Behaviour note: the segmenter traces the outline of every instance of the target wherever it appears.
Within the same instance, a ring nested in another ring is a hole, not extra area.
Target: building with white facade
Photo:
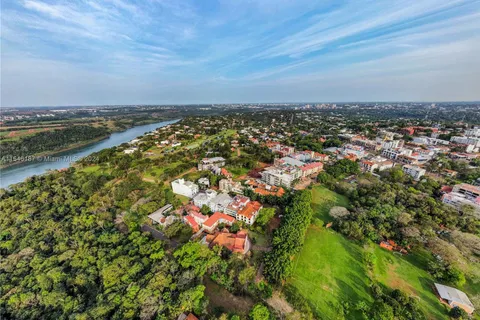
[[[217,168],[223,167],[225,165],[225,161],[227,161],[222,157],[214,157],[212,158],[206,158],[202,159],[198,165],[198,169],[199,171],[204,170],[210,170],[216,167]]]
[[[386,158],[380,157],[376,157],[371,159],[367,159],[360,161],[360,166],[363,171],[373,173],[375,170],[382,171],[386,170],[393,167],[394,163]]]
[[[213,213],[214,212],[223,212],[224,210],[233,200],[227,193],[220,193],[210,201],[209,206]]]
[[[426,172],[426,170],[417,166],[409,165],[404,165],[402,168],[402,169],[404,173],[409,175],[415,179],[415,180],[419,180]]]
[[[465,130],[465,136],[470,137],[480,137],[480,126],[476,126],[472,129],[469,129]]]
[[[292,166],[273,166],[265,169],[261,174],[261,179],[268,184],[276,186],[280,186],[291,187],[294,181],[302,177],[302,172],[299,168]]]
[[[460,144],[473,145],[476,149],[476,147],[480,147],[480,138],[476,137],[469,137],[457,136],[453,136],[455,137],[451,137],[450,141],[453,142]]]
[[[193,199],[193,201],[194,205],[200,208],[202,208],[203,205],[205,205],[209,206],[210,201],[216,197],[217,196],[217,192],[213,190],[209,189],[203,192],[199,192]]]
[[[172,189],[175,194],[177,194],[192,198],[199,192],[199,186],[196,184],[190,181],[186,181],[186,180],[182,178],[183,179],[178,179],[171,182]]]

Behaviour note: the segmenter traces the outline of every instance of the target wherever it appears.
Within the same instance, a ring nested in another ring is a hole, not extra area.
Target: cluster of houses
[[[253,201],[240,193],[232,197],[228,194],[237,188],[239,192],[243,190],[230,179],[221,179],[221,185],[220,192],[209,188],[203,189],[196,183],[182,179],[178,179],[171,182],[172,189],[174,193],[190,198],[190,202],[182,208],[183,212],[182,218],[183,222],[191,227],[196,234],[204,234],[202,242],[210,246],[219,245],[226,247],[230,251],[244,254],[249,251],[250,247],[247,231],[242,230],[234,234],[229,232],[227,227],[220,230],[219,226],[226,227],[232,226],[236,221],[240,221],[248,225],[253,225],[260,211],[263,207],[261,203],[257,201]],[[210,162],[202,162],[202,170],[209,170],[213,168],[207,166],[218,164],[218,161]],[[209,216],[201,213],[206,206],[213,214]]]

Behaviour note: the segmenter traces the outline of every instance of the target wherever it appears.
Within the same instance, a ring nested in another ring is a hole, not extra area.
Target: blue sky
[[[405,101],[480,100],[480,1],[472,0],[322,0],[258,0],[183,1],[179,0],[62,0],[2,0],[1,27],[1,106],[121,104],[144,104],[307,101]]]

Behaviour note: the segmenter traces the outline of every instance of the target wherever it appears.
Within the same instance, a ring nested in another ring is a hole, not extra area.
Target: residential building
[[[268,184],[278,186],[292,187],[293,182],[298,179],[302,176],[302,172],[299,168],[292,166],[273,166],[265,169],[261,174],[262,180]]]
[[[191,215],[188,215],[183,217],[183,222],[191,227],[194,234],[200,230],[200,226]]]
[[[171,182],[172,189],[175,194],[177,194],[185,196],[189,198],[193,198],[199,191],[199,186],[194,183],[190,181],[186,181],[185,179],[181,178],[182,179],[178,179]]]
[[[396,160],[399,155],[402,155],[411,156],[413,152],[412,150],[403,148],[398,148],[394,149],[386,149],[382,150],[382,154],[381,155],[386,158],[393,160]]]
[[[209,205],[210,209],[214,212],[218,211],[219,212],[223,212],[224,210],[233,200],[227,193],[220,193],[210,201]]]
[[[239,193],[243,193],[244,188],[240,182],[236,182],[231,179],[221,179],[219,182],[219,187],[220,191],[227,192]]]
[[[302,177],[306,177],[311,175],[316,174],[323,170],[323,163],[319,162],[313,162],[305,164],[299,168],[302,170]]]
[[[455,192],[449,192],[451,193],[447,193],[442,196],[442,202],[446,204],[450,205],[456,208],[457,210],[462,211],[464,206],[469,206],[473,208],[476,213],[479,217],[480,219],[480,197],[474,198],[470,198],[467,196],[463,194]]]
[[[281,197],[285,194],[285,190],[281,187],[271,185],[259,182],[260,181],[253,180],[249,180],[245,182],[255,193],[266,196],[266,195],[270,195],[274,196]]]
[[[227,232],[218,232],[214,234],[206,236],[203,241],[205,243],[211,248],[217,245],[222,246],[226,248],[230,251],[234,253],[246,254],[250,249],[251,245],[248,238],[248,234],[246,230],[241,230],[235,234]]]
[[[453,142],[461,144],[472,145],[476,148],[476,147],[480,147],[480,138],[476,137],[469,137],[457,136],[453,136],[455,137],[451,137],[450,141]]]
[[[236,217],[239,210],[243,207],[249,202],[250,202],[250,198],[247,197],[242,195],[238,195],[234,197],[232,202],[225,208],[224,213],[225,213],[231,216]]]
[[[404,173],[409,175],[415,179],[415,180],[419,180],[426,172],[426,170],[417,166],[411,165],[404,165],[402,168],[402,169]]]
[[[198,169],[199,171],[204,170],[210,170],[215,167],[217,167],[219,168],[224,166],[226,160],[222,157],[215,157],[211,158],[206,158],[202,159],[198,165]]]
[[[391,161],[385,158],[381,157],[378,157],[367,160],[361,160],[360,162],[360,166],[363,171],[373,173],[375,170],[382,171],[386,170],[393,167],[394,163]]]
[[[216,212],[211,216],[203,223],[203,227],[207,232],[212,233],[213,233],[220,223],[230,226],[235,222],[235,218],[220,212]]]
[[[462,184],[458,184],[453,187],[453,192],[454,192],[465,195],[467,198],[472,199],[476,199],[480,197],[480,187],[465,183],[460,183]]]
[[[381,149],[392,149],[403,148],[404,142],[403,140],[383,140],[379,138],[378,137],[376,141],[381,143]]]
[[[148,215],[148,218],[151,220],[152,224],[159,224],[164,227],[166,227],[171,224],[176,220],[179,219],[174,215],[170,215],[166,216],[166,215],[169,211],[173,209],[173,205],[169,204]]]
[[[451,307],[458,307],[464,310],[469,315],[473,314],[475,308],[465,293],[455,288],[435,283],[434,285],[436,290],[439,297]]]
[[[475,126],[474,128],[465,130],[464,134],[468,137],[480,137],[480,126]]]
[[[256,201],[250,201],[246,203],[246,205],[241,208],[237,212],[236,218],[237,220],[245,222],[247,224],[251,225],[255,222],[257,215],[258,217],[259,212],[262,208],[262,206],[260,202]]]
[[[210,186],[210,181],[207,177],[203,177],[198,179],[197,184],[199,185],[200,189],[204,190],[209,188]]]
[[[341,154],[345,156],[349,155],[353,155],[358,159],[360,159],[366,156],[367,154],[365,151],[364,147],[356,145],[350,144],[346,144],[341,150]]]
[[[201,208],[205,205],[209,206],[211,200],[215,198],[217,196],[217,192],[215,190],[207,189],[206,191],[200,192],[193,198],[193,202],[195,206]]]

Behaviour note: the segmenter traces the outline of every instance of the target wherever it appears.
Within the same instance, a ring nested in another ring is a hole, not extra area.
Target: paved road
[[[164,233],[147,225],[143,224],[145,225],[142,225],[141,229],[143,232],[147,232],[151,233],[154,238],[159,240],[166,241],[169,245],[170,247],[175,248],[179,246],[179,243],[166,237]]]

